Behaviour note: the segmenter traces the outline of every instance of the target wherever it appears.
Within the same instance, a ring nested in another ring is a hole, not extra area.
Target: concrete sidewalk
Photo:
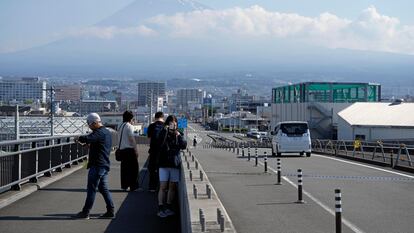
[[[159,232],[180,232],[180,221],[178,215],[171,218],[161,219],[156,216],[157,210],[157,194],[146,191],[148,179],[147,170],[143,167],[148,156],[148,147],[144,145],[139,145],[140,179],[145,191],[123,192],[120,188],[120,163],[113,160],[111,165],[111,169],[109,177],[109,186],[113,196],[116,210],[116,219],[108,220],[96,218],[106,210],[104,200],[98,192],[94,206],[91,212],[91,219],[87,220],[81,220],[73,219],[70,217],[80,211],[84,203],[86,196],[86,187],[87,169],[82,169],[65,178],[54,183],[0,210],[0,233],[24,233],[29,232],[33,233],[56,232],[64,233],[83,232],[127,233],[138,232],[146,232],[150,233]]]

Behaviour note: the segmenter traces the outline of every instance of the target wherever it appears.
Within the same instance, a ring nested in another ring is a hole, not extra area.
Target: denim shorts
[[[180,176],[180,170],[176,168],[159,168],[159,176],[160,182],[179,182]]]

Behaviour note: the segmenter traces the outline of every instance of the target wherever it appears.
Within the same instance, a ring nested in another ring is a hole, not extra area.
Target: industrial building
[[[307,121],[309,124],[312,138],[331,139],[337,139],[338,113],[356,102],[379,102],[381,99],[381,88],[380,84],[368,83],[326,82],[307,82],[297,84],[283,86],[272,89],[272,112],[271,125],[273,129],[278,122],[294,120],[301,121]]]
[[[355,103],[338,113],[338,139],[343,140],[351,140],[358,139],[370,141],[385,140],[410,140],[414,139],[414,103],[395,102],[393,103]]]

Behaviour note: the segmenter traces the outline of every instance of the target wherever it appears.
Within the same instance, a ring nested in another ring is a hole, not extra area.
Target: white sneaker
[[[171,216],[175,214],[172,210],[168,209],[167,208],[164,212],[166,216]]]
[[[165,213],[165,211],[160,210],[157,214],[157,216],[161,218],[165,218],[169,216]]]

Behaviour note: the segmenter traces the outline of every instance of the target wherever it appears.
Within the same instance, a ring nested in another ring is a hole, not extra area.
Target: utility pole
[[[150,113],[148,119],[148,125],[152,124],[151,123],[151,121],[153,113],[153,105],[152,107],[153,103],[153,93],[154,92],[150,91]]]
[[[50,131],[51,136],[54,136],[54,116],[53,105],[53,101],[54,89],[52,85],[50,88],[50,112],[51,122],[50,120],[51,133]]]
[[[19,140],[20,138],[19,120],[19,106],[17,105],[16,104],[15,120],[15,140]]]

